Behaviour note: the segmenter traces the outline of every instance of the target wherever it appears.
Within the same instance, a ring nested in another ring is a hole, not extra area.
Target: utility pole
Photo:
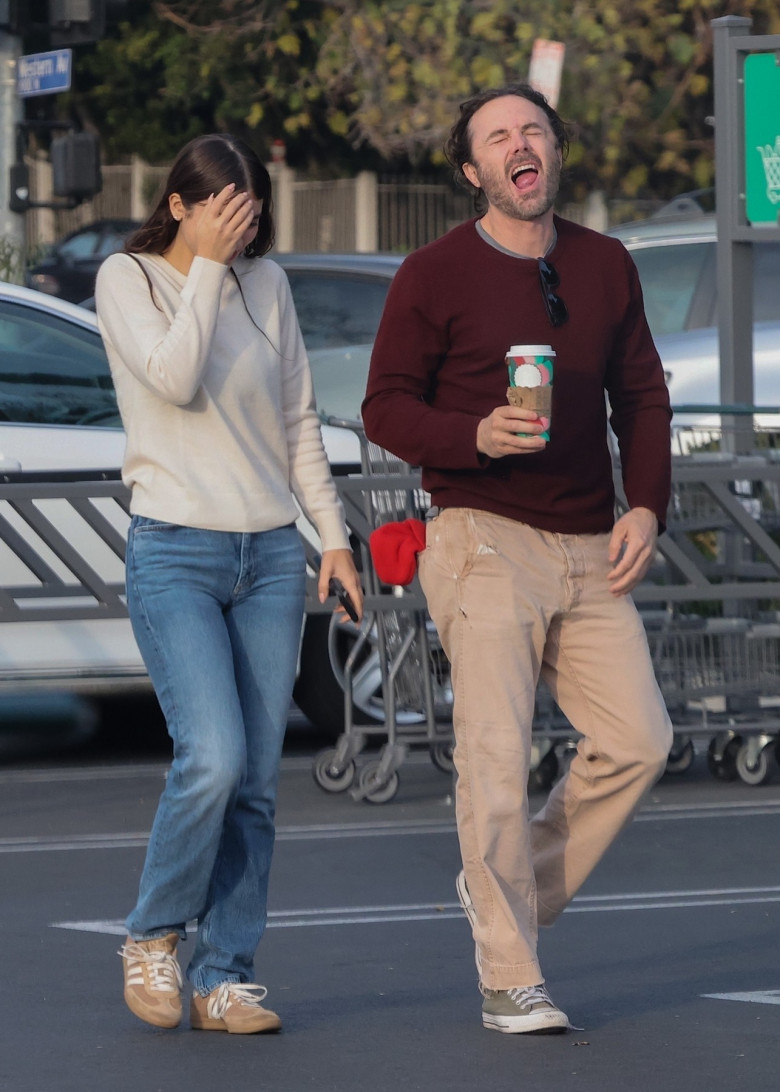
[[[0,238],[17,247],[23,252],[26,243],[25,220],[24,214],[12,212],[9,208],[10,190],[9,165],[15,162],[17,157],[17,126],[23,119],[22,103],[17,93],[17,64],[22,51],[20,38],[0,29]]]

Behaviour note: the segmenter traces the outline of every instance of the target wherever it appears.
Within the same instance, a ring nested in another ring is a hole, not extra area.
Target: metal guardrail
[[[0,573],[0,622],[81,620],[95,617],[116,618],[128,615],[124,599],[124,580],[111,580],[98,573],[95,563],[86,553],[87,544],[102,543],[118,561],[124,564],[126,537],[99,505],[106,500],[129,523],[129,493],[121,481],[118,472],[106,471],[75,476],[71,473],[24,473],[4,474],[0,480],[0,541],[6,553],[5,566],[13,558],[28,575],[28,580],[11,583]],[[77,537],[84,540],[76,545],[73,539]]]
[[[31,621],[60,621],[127,617],[124,580],[107,578],[96,556],[107,551],[118,562],[124,565],[130,496],[117,471],[7,473],[0,475],[0,546],[4,554],[0,553],[0,623]],[[345,509],[353,543],[365,560],[368,556],[368,538],[373,528],[365,508],[366,482],[359,476],[335,479]],[[417,581],[393,596],[368,593],[364,599],[367,611],[425,610],[425,601]],[[333,603],[320,604],[316,592],[316,575],[308,575],[306,613],[330,613]],[[301,537],[310,573],[317,574],[319,547],[302,533]],[[370,484],[371,489],[398,488],[399,477],[374,476]],[[8,581],[7,572],[11,559],[25,575],[15,582]],[[419,488],[419,475],[411,485]]]
[[[742,456],[713,452],[672,458],[672,498],[667,517],[667,531],[658,541],[658,553],[663,560],[632,593],[636,602],[680,605],[687,602],[726,602],[780,599],[780,548],[771,533],[780,532],[780,464],[768,455]],[[615,471],[615,486],[619,509],[628,506],[618,470]]]
[[[116,566],[124,562],[126,528],[129,521],[129,495],[116,470],[81,473],[7,473],[0,476],[0,622],[45,621],[125,617],[124,580],[108,577],[94,555],[108,551]],[[673,457],[673,490],[666,533],[658,540],[659,561],[633,595],[637,603],[676,606],[691,602],[780,601],[780,548],[774,536],[780,539],[780,462],[771,451],[744,457],[716,451]],[[336,479],[353,540],[365,559],[373,523],[365,505],[367,493],[401,488],[420,492],[420,473],[412,469],[403,480],[396,474],[353,475]],[[425,610],[423,595],[416,581],[407,588],[367,595],[366,610]],[[332,606],[318,603],[315,577],[310,575],[306,608],[309,613],[328,612]],[[317,546],[302,535],[310,571],[316,572]],[[628,506],[617,467],[615,485],[619,509]],[[27,576],[10,582],[7,575],[10,559]]]

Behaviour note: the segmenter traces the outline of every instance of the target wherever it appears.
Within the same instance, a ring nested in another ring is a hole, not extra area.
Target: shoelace
[[[130,964],[129,975],[138,970],[143,977],[142,963],[146,968],[149,978],[149,988],[154,991],[176,993],[182,989],[183,983],[181,970],[174,956],[169,952],[162,949],[148,949],[139,943],[129,943],[119,950],[118,954]],[[130,984],[141,985],[139,981],[133,982],[131,977]],[[134,963],[139,964],[137,968],[132,967]]]
[[[267,989],[262,985],[247,983],[242,984],[229,982],[218,987],[209,998],[207,1008],[209,1017],[216,1019],[222,1019],[231,1003],[245,1004],[259,1007],[267,994]]]
[[[519,987],[513,988],[507,991],[509,998],[519,1006],[526,1004],[530,1006],[540,1003],[547,1003],[554,1007],[553,1003],[546,990],[543,986],[535,986],[531,987]]]

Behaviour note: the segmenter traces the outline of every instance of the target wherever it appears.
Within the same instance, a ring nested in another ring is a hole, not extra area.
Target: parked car
[[[720,386],[716,268],[717,225],[713,215],[660,216],[614,228],[608,233],[621,239],[630,251],[639,271],[649,323],[663,362],[673,406],[720,404]],[[780,407],[780,233],[777,241],[753,245],[754,398],[756,406]],[[717,416],[696,413],[679,416],[678,425],[704,422],[719,424]],[[773,414],[757,415],[757,424],[777,428],[780,420]]]
[[[21,287],[0,283],[0,472],[36,471],[77,473],[120,467],[124,450],[124,438],[105,352],[94,312],[62,300]],[[322,263],[290,260],[289,267],[310,340],[322,346],[311,350],[312,368],[323,412],[353,418],[358,415],[370,345],[391,277],[400,260],[368,262],[364,271],[352,259],[336,265],[333,278],[328,278]],[[127,619],[102,619],[93,621],[0,622],[0,689],[23,684],[88,694],[149,683]],[[301,670],[296,691],[301,707],[317,724],[337,730],[343,719],[343,691],[331,668],[329,616],[310,615],[303,632]],[[323,424],[323,439],[335,475],[353,472],[360,463],[358,438],[350,430]],[[3,586],[30,584],[30,573],[0,544]],[[122,565],[105,549],[94,564],[105,581],[122,581]],[[30,530],[7,505],[0,505],[0,518],[25,537]],[[347,371],[353,355],[344,335],[369,342],[358,347],[361,364],[355,372]],[[344,334],[316,332],[334,314]],[[366,705],[378,708],[377,694],[364,693]],[[316,695],[307,694],[307,686],[316,681]],[[342,663],[342,645],[333,663]],[[318,285],[328,302],[319,302]],[[354,631],[342,639],[354,640]],[[56,557],[47,562],[56,568]]]
[[[101,262],[109,255],[122,249],[126,236],[138,226],[140,222],[130,219],[115,218],[99,220],[72,231],[50,247],[36,263],[27,271],[25,282],[28,287],[78,304],[93,295],[96,275]]]

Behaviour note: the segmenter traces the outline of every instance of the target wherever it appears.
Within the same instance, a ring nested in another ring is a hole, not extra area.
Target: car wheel
[[[345,666],[361,631],[360,627],[350,622],[338,622],[334,616],[313,614],[307,617],[301,650],[301,666],[293,696],[298,707],[317,728],[336,736],[345,730]],[[369,615],[366,638],[360,649],[352,674],[352,724],[381,725],[385,722],[383,683],[376,628]],[[420,684],[406,700],[397,698],[396,723],[401,726],[421,723],[425,719],[422,689]]]

